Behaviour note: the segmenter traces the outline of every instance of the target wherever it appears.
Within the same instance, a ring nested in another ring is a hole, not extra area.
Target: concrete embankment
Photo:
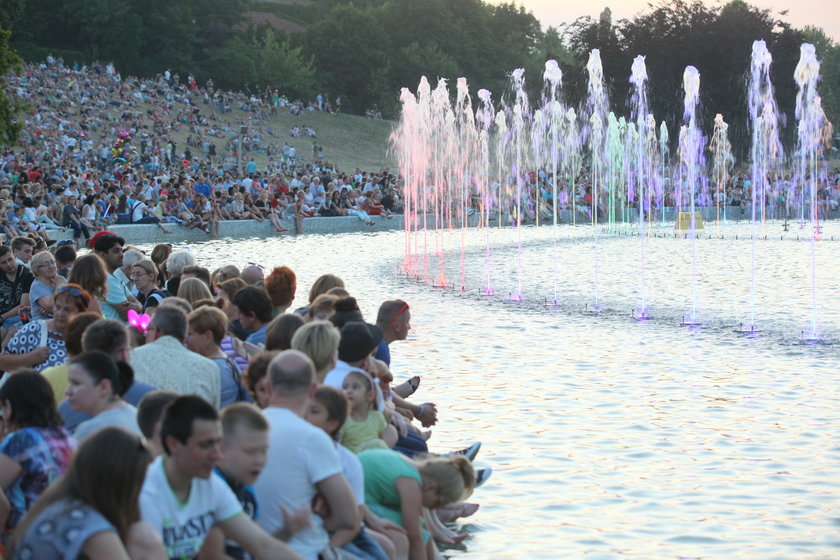
[[[375,225],[369,225],[355,217],[313,217],[304,219],[302,234],[335,234],[399,230],[405,228],[404,215],[395,215],[390,219],[380,216],[371,216]],[[201,229],[192,229],[172,224],[165,225],[172,233],[166,234],[155,224],[132,224],[128,225],[112,225],[108,229],[125,238],[128,244],[146,244],[162,242],[182,243],[204,241],[212,238]],[[260,223],[255,220],[236,220],[220,222],[220,238],[237,239],[294,236],[293,224],[284,220],[284,226],[290,229],[286,232],[277,234],[268,220]],[[562,224],[586,224],[591,219],[583,213],[565,210],[558,213],[558,221]],[[752,213],[748,206],[743,213],[736,207],[727,207],[726,212],[727,221],[748,221]],[[718,216],[724,217],[723,209],[719,215],[716,207],[705,207],[696,209],[705,223],[714,223]],[[652,219],[673,223],[677,215],[676,208],[664,208],[656,211]],[[49,231],[52,239],[70,239],[70,229]],[[632,209],[627,211],[626,221],[630,223],[638,220],[638,210]],[[427,214],[425,221],[426,227],[435,228],[435,217]],[[469,219],[470,226],[477,226],[480,222],[480,216],[474,213]],[[416,217],[418,225],[422,229],[424,221],[422,215]],[[837,211],[831,211],[828,217],[837,219],[840,215]],[[490,222],[495,225],[499,215],[493,214]],[[511,223],[510,217],[505,216],[502,223]],[[546,224],[552,222],[550,218],[539,223]],[[772,216],[768,208],[768,219]]]

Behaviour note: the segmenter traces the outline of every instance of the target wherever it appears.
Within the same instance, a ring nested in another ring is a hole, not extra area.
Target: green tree
[[[389,83],[415,91],[421,76],[426,76],[432,86],[436,84],[438,78],[448,78],[451,86],[461,74],[457,64],[452,57],[443,52],[435,45],[422,46],[415,42],[399,49],[395,58],[400,62],[392,67]]]
[[[840,44],[835,43],[822,29],[812,26],[807,26],[802,31],[806,41],[814,45],[818,57],[821,61],[821,74],[822,80],[819,87],[823,107],[830,122],[834,124],[836,131],[840,123]]]
[[[280,41],[272,29],[266,28],[263,32],[262,39],[255,38],[252,43],[252,52],[254,56],[257,75],[256,85],[274,88],[282,87],[283,91],[293,97],[310,98],[314,95],[315,83],[315,70],[312,58],[304,55],[302,46],[293,46],[288,36],[284,35]]]
[[[0,29],[12,30],[16,22],[23,13],[26,2],[26,0],[4,0],[2,4],[0,4]]]
[[[306,53],[313,56],[317,70],[324,78],[324,85],[332,96],[342,96],[342,110],[360,113],[380,102],[390,92],[396,98],[396,91],[389,91],[390,86],[384,78],[389,73],[388,54],[391,49],[389,39],[382,31],[372,10],[363,10],[350,5],[340,5],[331,10],[323,21],[307,29],[303,39]]]
[[[143,27],[142,19],[135,9],[130,0],[72,0],[61,3],[60,12],[66,25],[75,30],[73,46],[84,52],[93,59],[101,59],[105,61],[112,61],[123,71],[132,73],[136,72]]]
[[[651,109],[657,120],[667,122],[673,139],[677,137],[677,129],[682,121],[682,76],[687,65],[695,66],[701,74],[701,119],[703,128],[710,131],[715,113],[721,113],[729,124],[730,139],[738,157],[743,158],[748,152],[751,135],[746,96],[753,40],[765,40],[774,59],[771,77],[774,83],[777,101],[787,123],[793,123],[795,88],[792,77],[803,36],[783,21],[775,19],[768,10],[757,8],[739,0],[734,0],[721,7],[709,8],[699,1],[665,0],[654,6],[647,12],[614,25],[602,17],[601,21],[580,20],[569,29],[570,43],[578,56],[584,60],[590,48],[599,48],[614,107],[617,113],[628,114],[623,102],[629,91],[628,79],[632,60],[637,54],[646,55]],[[789,144],[793,128],[789,126],[782,130]]]
[[[0,145],[10,145],[17,141],[21,128],[21,123],[14,119],[16,108],[11,102],[5,93],[5,76],[12,71],[19,71],[20,67],[21,61],[15,52],[9,48],[9,42],[10,32],[0,28]]]

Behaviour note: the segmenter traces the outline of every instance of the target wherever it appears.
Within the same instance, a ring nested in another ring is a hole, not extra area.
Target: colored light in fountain
[[[722,220],[726,224],[727,204],[726,188],[730,177],[729,173],[735,162],[730,141],[728,137],[728,125],[724,120],[723,115],[718,113],[715,118],[712,138],[709,146],[713,156],[713,166],[712,173],[716,188],[715,200],[718,216],[718,223]],[[720,234],[718,224],[718,236]]]
[[[643,87],[648,78],[645,62],[645,56],[639,55],[634,58],[631,68],[631,73],[630,82],[639,87]]]
[[[699,100],[700,74],[698,70],[692,66],[687,66],[684,72],[683,79],[684,93],[685,91],[684,104],[685,116],[687,120],[694,118],[695,110]]]
[[[555,60],[550,60],[545,63],[544,80],[548,85],[550,97],[544,104],[548,116],[547,121],[547,129],[550,143],[547,147],[549,158],[542,154],[537,155],[537,162],[545,161],[549,166],[550,179],[552,188],[552,258],[553,300],[556,306],[558,292],[558,266],[557,227],[558,223],[557,208],[559,201],[558,189],[560,160],[560,146],[562,142],[561,137],[566,135],[563,129],[565,123],[563,119],[564,111],[561,103],[557,100],[558,90],[562,82],[562,72]]]
[[[754,336],[759,334],[760,332],[757,326],[753,323],[749,323],[745,324],[740,324],[739,327],[738,332],[747,336]]]
[[[701,323],[694,311],[690,311],[688,315],[683,316],[681,324],[684,326],[699,326]]]
[[[599,305],[600,293],[600,284],[599,271],[600,263],[598,213],[602,194],[608,184],[606,155],[608,110],[609,104],[599,50],[594,48],[590,53],[586,67],[588,76],[588,92],[586,104],[586,110],[589,115],[588,119],[589,129],[587,137],[590,160],[591,187],[590,218],[593,228],[593,260],[594,264],[593,293],[594,305],[596,309]]]
[[[556,86],[560,85],[562,81],[562,72],[556,60],[551,59],[545,62],[544,80],[550,83],[551,85]]]
[[[767,178],[780,171],[782,152],[781,142],[779,138],[779,125],[778,112],[770,76],[772,57],[764,41],[754,41],[752,49],[751,67],[748,91],[750,120],[752,139],[750,156],[751,164],[750,188],[751,194],[751,273],[749,319],[748,326],[754,330],[756,319],[756,294],[758,281],[757,260],[758,221],[764,221],[767,195],[772,186]]]
[[[643,310],[634,310],[633,315],[634,319],[638,320],[639,321],[645,321],[651,319],[651,317],[647,310],[641,309]]]
[[[645,62],[645,57],[640,55],[634,59],[629,80],[633,87],[631,112],[635,120],[627,125],[626,144],[625,179],[627,184],[628,202],[636,201],[638,212],[639,260],[639,291],[640,307],[637,318],[645,319],[647,302],[645,212],[649,197],[653,175],[653,162],[656,156],[655,121],[648,111],[646,83],[648,78]]]
[[[817,90],[819,78],[820,64],[817,59],[815,46],[803,43],[800,50],[800,59],[793,75],[798,87],[796,102],[796,115],[798,120],[796,158],[798,162],[798,168],[796,172],[796,182],[800,185],[803,198],[802,213],[804,226],[804,193],[808,191],[810,200],[810,214],[813,230],[810,238],[812,315],[810,333],[812,338],[817,338],[818,325],[816,245],[819,238],[819,216],[817,202],[818,179],[825,176],[825,163],[822,156],[826,142],[830,136],[832,128],[825,116]]]

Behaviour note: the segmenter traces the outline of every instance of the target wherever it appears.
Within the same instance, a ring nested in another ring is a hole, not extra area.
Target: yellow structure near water
[[[679,212],[675,227],[676,230],[690,230],[691,228],[692,214],[689,212]],[[694,230],[704,230],[704,224],[699,212],[694,212]]]

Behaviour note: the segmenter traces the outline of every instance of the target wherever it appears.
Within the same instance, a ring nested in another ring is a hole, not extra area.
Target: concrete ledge
[[[165,234],[156,224],[141,224],[119,225],[114,224],[107,228],[123,238],[130,244],[137,244],[167,242],[193,242],[214,239],[199,228],[191,229],[175,224],[164,224],[173,233]],[[379,216],[372,216],[375,225],[368,225],[355,217],[313,217],[303,219],[303,234],[332,234],[394,230],[404,228],[403,216],[396,215],[390,219]],[[255,220],[239,220],[235,221],[221,221],[220,226],[220,237],[233,239],[278,237],[290,235],[294,236],[294,224],[287,221],[283,221],[283,226],[288,228],[289,232],[277,233],[267,219],[262,224]],[[58,240],[72,238],[72,230],[49,230],[50,238]]]
[[[369,225],[355,217],[313,217],[304,219],[302,234],[336,234],[400,230],[405,228],[403,215],[395,215],[390,219],[379,216],[372,216],[375,225]],[[113,225],[108,228],[123,237],[131,244],[144,244],[162,242],[194,242],[214,239],[201,230],[172,224],[165,224],[173,233],[165,234],[156,224],[132,224],[128,225]],[[294,224],[287,220],[282,223],[290,231],[277,234],[268,220],[260,223],[255,220],[236,220],[220,222],[220,236],[224,239],[265,238],[294,235]],[[558,212],[558,224],[587,224],[590,220],[588,215],[568,209]],[[726,207],[726,218],[730,221],[748,221],[752,215],[749,205],[742,213],[738,207]],[[709,223],[716,222],[717,212],[716,207],[703,207],[697,209],[704,221]],[[71,238],[72,232],[68,230],[49,230],[50,238],[58,240]],[[665,222],[674,222],[677,213],[675,208],[665,208],[664,215]],[[481,217],[477,212],[468,218],[469,226],[479,226]],[[627,217],[629,223],[639,220],[637,210],[629,209]],[[426,215],[426,226],[430,229],[437,227],[434,215]],[[423,228],[423,215],[415,217],[412,227]],[[660,208],[653,216],[645,219],[662,220],[663,213]],[[830,211],[829,219],[840,219],[840,211]],[[503,225],[510,225],[512,221],[509,215],[502,215]],[[496,225],[497,213],[491,216],[491,224]],[[540,224],[550,224],[550,219],[540,220]],[[617,222],[624,222],[619,218]]]

